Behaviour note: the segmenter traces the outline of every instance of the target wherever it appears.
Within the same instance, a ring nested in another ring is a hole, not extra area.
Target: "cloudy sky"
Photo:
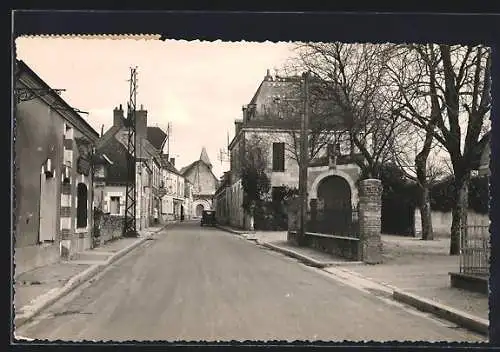
[[[113,108],[121,103],[125,108],[129,94],[130,67],[138,66],[138,87],[137,106],[143,104],[148,113],[148,125],[166,128],[168,121],[172,126],[172,135],[169,154],[176,157],[176,166],[180,168],[199,158],[202,147],[205,146],[214,167],[214,173],[219,177],[229,164],[218,161],[219,149],[226,146],[228,132],[230,140],[234,135],[234,120],[241,117],[241,106],[249,102],[266,73],[267,69],[279,69],[292,54],[292,45],[287,43],[207,42],[191,41],[127,39],[17,38],[16,43],[17,57],[27,64],[53,88],[66,89],[61,96],[73,107],[90,113],[83,116],[98,133],[104,124],[104,132],[112,125]]]

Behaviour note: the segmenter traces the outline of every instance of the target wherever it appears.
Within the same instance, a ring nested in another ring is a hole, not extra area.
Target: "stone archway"
[[[322,181],[326,178],[330,176],[338,176],[344,179],[348,184],[350,189],[351,197],[351,205],[354,209],[357,206],[359,198],[358,195],[358,190],[354,181],[350,175],[345,172],[338,170],[332,169],[325,171],[318,175],[314,180],[310,188],[308,196],[309,204],[312,199],[318,199],[318,187]]]
[[[209,210],[211,209],[211,205],[207,200],[199,199],[197,200],[195,200],[192,205],[193,213],[192,211],[193,216],[198,218],[202,216],[203,209],[204,210]]]
[[[309,200],[311,215],[311,227],[313,231],[322,233],[349,236],[355,231],[354,223],[356,215],[352,210],[357,207],[358,199],[358,195],[357,188],[352,178],[347,174],[339,170],[333,170],[329,169],[317,176],[313,183],[309,193]]]
[[[197,217],[201,217],[203,212],[204,209],[205,211],[203,204],[197,204],[195,208],[195,213]]]

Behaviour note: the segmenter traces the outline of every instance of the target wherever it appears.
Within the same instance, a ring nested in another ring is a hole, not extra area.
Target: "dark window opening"
[[[77,228],[86,228],[87,226],[87,208],[88,194],[87,187],[84,183],[79,183],[77,187]]]
[[[285,144],[283,143],[273,143],[273,171],[283,172],[285,169]]]

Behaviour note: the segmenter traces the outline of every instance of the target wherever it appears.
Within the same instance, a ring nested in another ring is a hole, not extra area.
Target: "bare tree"
[[[460,250],[460,231],[467,225],[468,193],[468,188],[474,156],[478,153],[485,143],[485,133],[490,126],[487,120],[491,107],[491,97],[490,93],[491,77],[490,65],[491,65],[490,49],[483,46],[457,46],[430,44],[426,45],[409,45],[409,49],[418,54],[418,60],[425,73],[424,78],[412,91],[419,92],[430,101],[430,113],[424,114],[416,109],[412,109],[415,105],[402,102],[406,111],[399,109],[400,115],[426,133],[426,141],[419,160],[421,172],[424,159],[426,159],[432,138],[439,142],[449,154],[454,178],[455,204],[452,215],[450,255],[457,255]]]
[[[392,147],[394,140],[394,133],[402,121],[397,113],[397,109],[394,98],[397,93],[388,89],[388,70],[386,64],[393,48],[382,44],[307,43],[296,46],[297,56],[289,66],[297,70],[309,70],[314,74],[316,94],[330,103],[322,106],[323,116],[340,117],[343,129],[349,136],[350,143],[358,149],[363,158],[355,160],[362,170],[364,177],[379,177],[380,166],[391,158],[389,151]],[[326,122],[327,127],[331,126],[330,122]],[[329,130],[324,125],[322,129]]]
[[[263,147],[265,143],[261,136],[254,134],[244,141],[244,155],[241,167],[241,175],[243,191],[244,191],[242,208],[251,216],[252,222],[255,215],[255,209],[262,201],[265,196],[269,193],[270,185],[270,181],[266,173],[268,166],[268,154],[267,149]]]
[[[396,112],[406,121],[405,127],[406,133],[404,138],[398,138],[399,145],[403,142],[416,145],[416,150],[410,163],[407,157],[412,148],[406,148],[401,145],[391,150],[394,155],[394,159],[405,173],[407,177],[415,181],[419,189],[422,232],[422,240],[433,240],[433,234],[430,201],[430,186],[441,171],[434,166],[433,170],[429,170],[429,156],[436,143],[434,135],[438,116],[444,108],[442,103],[437,96],[436,70],[439,65],[440,58],[425,45],[401,45],[394,48],[391,58],[387,63],[391,81],[398,94],[399,105]],[[410,123],[416,119],[420,119],[421,123],[418,127]]]

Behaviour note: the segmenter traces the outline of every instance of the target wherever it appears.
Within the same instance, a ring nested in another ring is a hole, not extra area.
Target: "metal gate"
[[[339,236],[354,237],[359,237],[359,233],[357,223],[357,209],[352,208],[350,186],[344,178],[337,176],[328,176],[319,183],[317,193],[319,198],[311,203],[310,231],[320,233]]]
[[[489,225],[468,225],[461,228],[460,235],[461,248],[460,253],[460,273],[472,275],[486,276],[489,275],[489,263],[491,250],[490,247],[490,240]]]

